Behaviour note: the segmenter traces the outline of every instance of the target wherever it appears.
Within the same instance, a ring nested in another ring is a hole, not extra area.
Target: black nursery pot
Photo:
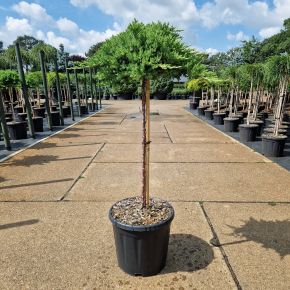
[[[96,107],[96,103],[89,103],[89,110],[91,111],[95,111]]]
[[[88,111],[86,106],[85,105],[81,105],[80,108],[81,115],[89,114],[88,113]]]
[[[24,109],[23,111],[23,107],[19,106],[15,106],[14,109],[15,114],[23,113]]]
[[[52,112],[56,112],[57,110],[57,106],[54,106],[54,105],[50,107],[51,111]]]
[[[223,125],[224,123],[224,119],[226,115],[226,113],[214,113],[213,115],[214,123],[217,125]]]
[[[18,114],[17,115],[17,119],[21,122],[25,121],[27,117],[27,113],[20,113]]]
[[[45,108],[33,108],[34,114],[36,117],[40,117],[44,118],[45,116]]]
[[[189,104],[190,110],[196,110],[198,106],[198,103],[194,102],[190,102]]]
[[[193,100],[193,102],[197,103],[199,106],[199,102],[201,98],[196,96],[194,96],[192,100]]]
[[[272,124],[272,122],[275,120],[273,118],[269,118],[269,117],[265,119],[265,126],[267,127]]]
[[[204,112],[208,107],[209,106],[206,106],[202,107],[197,107],[197,111],[199,116],[204,116],[205,114],[205,112]]]
[[[241,124],[240,126],[239,124],[240,140],[243,142],[251,142],[256,140],[257,132],[259,126],[256,124],[248,124],[250,125],[245,124]]]
[[[167,98],[167,94],[165,93],[156,93],[155,95],[155,99],[158,100],[166,100]]]
[[[276,136],[272,135],[262,135],[262,154],[268,157],[282,157],[283,155],[285,144],[287,137],[288,136],[280,135]]]
[[[64,106],[62,107],[63,113],[63,117],[65,118],[69,116],[70,114],[70,107],[66,106]]]
[[[209,120],[213,120],[213,118],[214,110],[212,109],[207,109],[203,112],[205,113],[205,117]]]
[[[255,121],[250,121],[250,124],[254,124],[258,125],[257,131],[256,134],[257,136],[261,136],[263,131],[264,126],[264,122],[261,120],[257,120]]]
[[[112,207],[109,212],[109,217],[113,225],[114,236],[118,263],[119,266],[122,270],[131,275],[142,276],[150,276],[158,274],[164,267],[166,263],[171,223],[174,217],[174,212],[173,207],[171,216],[166,220],[155,225],[141,226],[133,226],[122,224],[113,218],[111,213]]]
[[[32,119],[34,127],[34,131],[37,132],[43,132],[43,118],[41,117],[33,117]]]
[[[239,118],[224,118],[224,128],[225,132],[237,132],[238,130],[238,128],[240,120]]]
[[[11,140],[14,140],[27,139],[27,134],[26,127],[27,123],[25,122],[8,122],[7,125],[9,133]]]
[[[60,116],[59,111],[55,111],[57,112],[51,112],[52,126],[60,126]]]
[[[118,99],[123,100],[132,100],[132,98],[133,94],[131,93],[119,93],[118,98]]]

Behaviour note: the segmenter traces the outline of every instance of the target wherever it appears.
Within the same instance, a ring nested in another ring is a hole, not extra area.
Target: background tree
[[[103,43],[104,42],[100,42],[98,43],[97,43],[91,46],[87,52],[85,53],[86,57],[92,57],[97,51],[101,46]]]

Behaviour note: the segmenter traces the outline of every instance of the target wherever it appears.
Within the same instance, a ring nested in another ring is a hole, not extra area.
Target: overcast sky
[[[112,35],[121,31],[135,18],[143,22],[162,21],[169,22],[183,30],[184,39],[186,43],[198,49],[213,53],[220,51],[225,51],[232,47],[239,45],[242,40],[246,40],[253,35],[261,39],[268,37],[280,31],[284,19],[290,18],[290,0],[273,0],[259,1],[237,0],[217,0],[213,1],[189,0],[40,0],[28,1],[0,0],[0,38],[6,47],[19,35],[27,34],[43,40],[56,47],[63,43],[66,50],[72,53],[84,54],[91,45],[104,40]]]

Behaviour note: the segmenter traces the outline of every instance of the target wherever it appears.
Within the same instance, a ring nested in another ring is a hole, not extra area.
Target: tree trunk
[[[142,79],[142,103],[143,125],[143,140],[142,144],[143,149],[142,172],[142,193],[143,207],[148,207],[149,205],[149,173],[150,151],[150,80],[146,79]]]
[[[247,125],[251,124],[250,123],[250,117],[252,102],[253,86],[253,80],[252,78],[250,87],[249,100],[248,108],[247,121]]]

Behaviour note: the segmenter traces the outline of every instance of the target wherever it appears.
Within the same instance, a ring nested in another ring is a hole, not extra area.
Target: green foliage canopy
[[[134,83],[139,84],[142,79],[155,79],[161,76],[170,77],[179,77],[186,72],[186,66],[189,59],[195,57],[195,52],[184,44],[178,30],[174,27],[166,23],[157,22],[157,23],[144,24],[134,20],[127,28],[124,32],[112,37],[103,43],[94,56],[88,61],[92,65],[96,65],[98,69],[98,78],[105,80],[110,80],[111,84],[116,87],[129,85]]]
[[[3,89],[7,89],[15,87],[17,87],[20,85],[20,81],[18,73],[16,71],[8,70],[0,70],[0,88]]]

